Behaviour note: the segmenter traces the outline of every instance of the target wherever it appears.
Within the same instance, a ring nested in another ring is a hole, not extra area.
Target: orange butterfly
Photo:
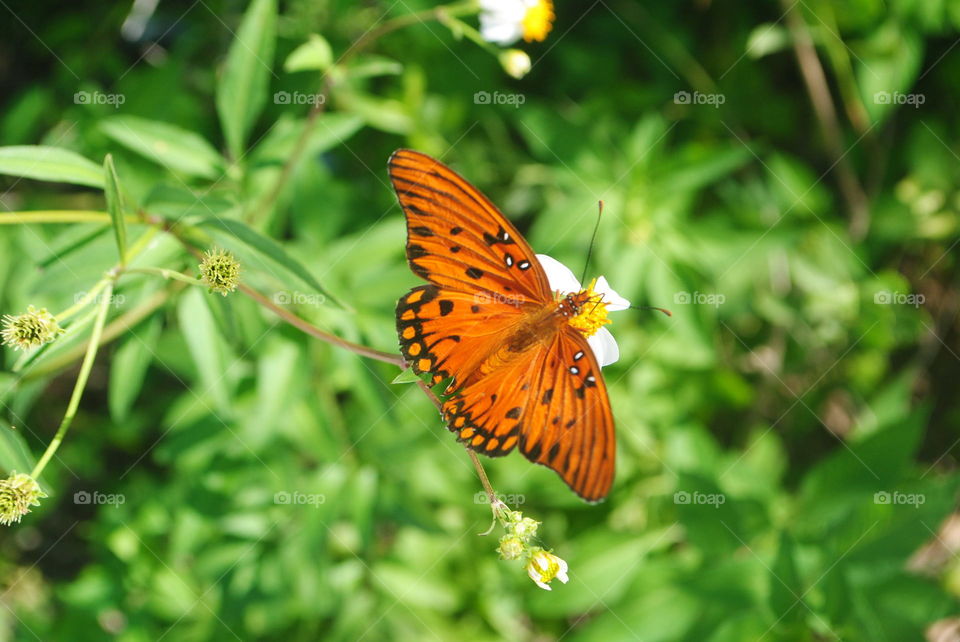
[[[416,287],[399,300],[396,314],[402,356],[417,374],[430,373],[433,385],[451,377],[441,411],[448,428],[469,448],[489,456],[504,456],[517,446],[530,461],[552,468],[578,495],[588,501],[599,501],[608,495],[614,476],[615,442],[613,418],[600,368],[618,358],[616,344],[605,327],[607,311],[628,308],[629,303],[610,289],[603,278],[582,289],[574,274],[552,258],[535,253],[501,212],[471,184],[437,160],[412,150],[397,150],[389,159],[389,173],[407,219],[407,260],[413,272],[430,283]]]

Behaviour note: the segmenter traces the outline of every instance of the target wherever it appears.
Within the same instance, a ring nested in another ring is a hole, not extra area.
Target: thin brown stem
[[[404,367],[403,359],[398,355],[381,351],[348,341],[325,331],[278,305],[264,295],[250,287],[241,283],[238,289],[245,295],[271,311],[289,324],[314,337],[331,344],[363,356],[394,365],[400,368]]]
[[[797,8],[787,0],[780,0],[786,10],[786,23],[791,34],[794,51],[809,95],[821,128],[825,144],[834,158],[839,188],[851,211],[849,231],[853,239],[860,240],[865,236],[870,224],[869,202],[865,192],[849,162],[842,144],[842,132],[827,80],[808,29]]]

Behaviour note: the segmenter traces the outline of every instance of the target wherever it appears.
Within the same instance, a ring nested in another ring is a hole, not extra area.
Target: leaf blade
[[[0,174],[3,174],[46,181],[59,182],[102,188],[105,183],[101,166],[70,150],[48,146],[23,145],[0,147]]]
[[[119,181],[111,153],[107,154],[104,160],[105,188],[104,188],[107,206],[111,219],[121,264],[124,265],[126,260],[126,247],[127,243],[126,224],[122,195],[120,190]]]
[[[226,62],[216,90],[216,105],[228,150],[234,159],[241,157],[247,136],[266,101],[274,51],[277,6],[275,0],[254,0],[245,14],[234,40],[229,49]]]
[[[201,178],[214,179],[222,173],[225,163],[215,148],[204,138],[193,132],[168,123],[134,116],[115,116],[102,120],[99,124],[100,130],[114,141],[134,152],[170,170]]]
[[[274,261],[306,284],[336,303],[341,307],[345,306],[327,291],[302,263],[288,254],[285,249],[274,241],[260,234],[251,228],[237,220],[211,217],[198,221],[198,225],[223,231]]]

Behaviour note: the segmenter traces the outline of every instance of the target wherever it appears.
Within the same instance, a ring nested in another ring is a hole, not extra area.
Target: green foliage
[[[703,3],[557,3],[557,22],[545,43],[520,43],[534,61],[530,75],[516,81],[454,18],[428,4],[253,0],[244,6],[218,1],[187,11],[161,2],[140,30],[127,2],[81,7],[35,3],[18,11],[0,119],[0,313],[17,315],[31,305],[57,313],[66,333],[27,355],[5,348],[0,381],[0,475],[31,470],[64,416],[109,275],[116,277],[101,348],[70,432],[44,472],[46,499],[0,540],[1,637],[15,639],[377,639],[912,640],[957,610],[956,523],[958,407],[957,243],[960,239],[957,98],[960,2],[907,0],[756,6]],[[519,566],[497,559],[489,506],[467,458],[410,375],[317,338],[328,335],[395,355],[394,302],[417,280],[404,263],[404,222],[386,178],[385,161],[397,147],[413,147],[449,162],[502,207],[536,249],[576,267],[583,262],[600,199],[605,203],[591,266],[634,304],[668,306],[673,317],[635,311],[613,317],[622,359],[604,370],[617,422],[617,478],[607,502],[585,506],[551,472],[516,455],[484,462],[494,487],[539,521],[541,543],[569,562],[570,581],[541,592]],[[227,249],[242,263],[241,282],[260,296],[212,294],[197,284],[197,249]],[[814,106],[805,83],[820,70],[837,125]],[[866,204],[867,226],[859,227],[858,193]]]

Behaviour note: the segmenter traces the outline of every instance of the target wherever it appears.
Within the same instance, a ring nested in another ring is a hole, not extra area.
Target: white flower
[[[504,46],[512,44],[522,38],[526,41],[543,41],[551,29],[554,16],[552,0],[479,0],[481,9],[480,18],[481,35],[487,41]]]
[[[518,79],[522,78],[530,71],[532,64],[529,55],[523,51],[518,49],[509,49],[502,52],[499,57],[500,62],[505,71],[512,77]]]
[[[601,303],[596,306],[596,313],[602,313],[601,323],[607,323],[606,312],[626,310],[630,307],[630,302],[614,291],[602,275],[588,288],[584,288],[571,270],[560,262],[546,255],[538,254],[536,256],[545,272],[551,289],[564,295],[577,293],[589,288],[596,294],[602,296]],[[612,334],[605,327],[597,327],[594,333],[587,336],[587,341],[601,367],[615,363],[619,357],[619,348]]]
[[[567,574],[568,568],[566,561],[542,549],[532,549],[532,554],[526,568],[529,576],[541,589],[552,590],[549,584],[553,579],[558,579],[563,583],[567,583],[569,578]]]

